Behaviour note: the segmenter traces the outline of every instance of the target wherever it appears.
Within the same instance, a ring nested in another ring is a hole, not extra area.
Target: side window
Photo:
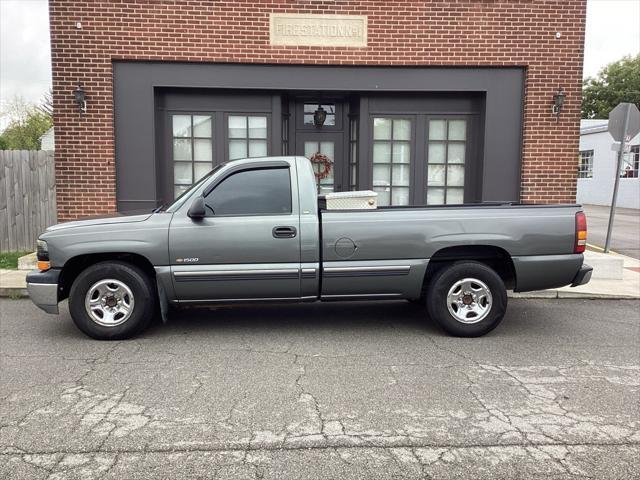
[[[205,202],[208,215],[273,215],[288,214],[292,212],[292,204],[289,168],[271,168],[269,169],[257,169],[241,171],[226,178],[205,198]]]

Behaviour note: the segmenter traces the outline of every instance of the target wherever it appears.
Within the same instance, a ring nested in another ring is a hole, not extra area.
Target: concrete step
[[[37,267],[37,262],[36,253],[34,252],[21,257],[18,260],[18,270],[35,270]]]
[[[587,250],[584,255],[586,263],[593,267],[592,279],[601,279],[622,280],[624,272],[624,257],[616,254],[608,254]]]

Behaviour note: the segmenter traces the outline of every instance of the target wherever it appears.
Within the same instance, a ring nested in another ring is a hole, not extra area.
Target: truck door
[[[177,299],[184,302],[265,299],[296,299],[300,297],[300,249],[298,191],[294,165],[286,161],[245,164],[229,172],[215,183],[210,191],[205,190],[206,218],[191,220],[183,209],[175,213],[169,232],[169,244],[172,274]]]

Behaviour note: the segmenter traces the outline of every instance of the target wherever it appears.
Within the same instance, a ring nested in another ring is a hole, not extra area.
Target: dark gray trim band
[[[212,303],[227,303],[266,302],[299,302],[308,298],[311,299],[311,297],[260,297],[256,298],[232,298],[218,299],[176,300],[172,303],[181,304],[189,304]]]
[[[177,282],[212,281],[227,281],[250,280],[275,280],[296,279],[300,278],[300,273],[298,269],[288,269],[268,270],[263,270],[222,271],[198,271],[190,272],[184,271],[178,272],[174,272],[174,277]]]
[[[334,295],[322,295],[321,298],[323,300],[350,300],[371,299],[390,298],[394,298],[403,297],[402,293],[372,293],[368,294],[356,294]]]
[[[380,266],[378,267],[370,266],[368,267],[328,267],[323,269],[323,277],[327,278],[344,277],[357,277],[380,276],[407,276],[410,272],[410,266]]]

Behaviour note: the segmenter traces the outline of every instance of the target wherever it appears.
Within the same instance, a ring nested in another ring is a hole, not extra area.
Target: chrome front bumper
[[[26,278],[27,288],[30,298],[34,304],[46,312],[52,314],[58,314],[58,280],[60,271],[56,269],[52,269],[43,272],[39,271],[34,271],[29,273]]]

